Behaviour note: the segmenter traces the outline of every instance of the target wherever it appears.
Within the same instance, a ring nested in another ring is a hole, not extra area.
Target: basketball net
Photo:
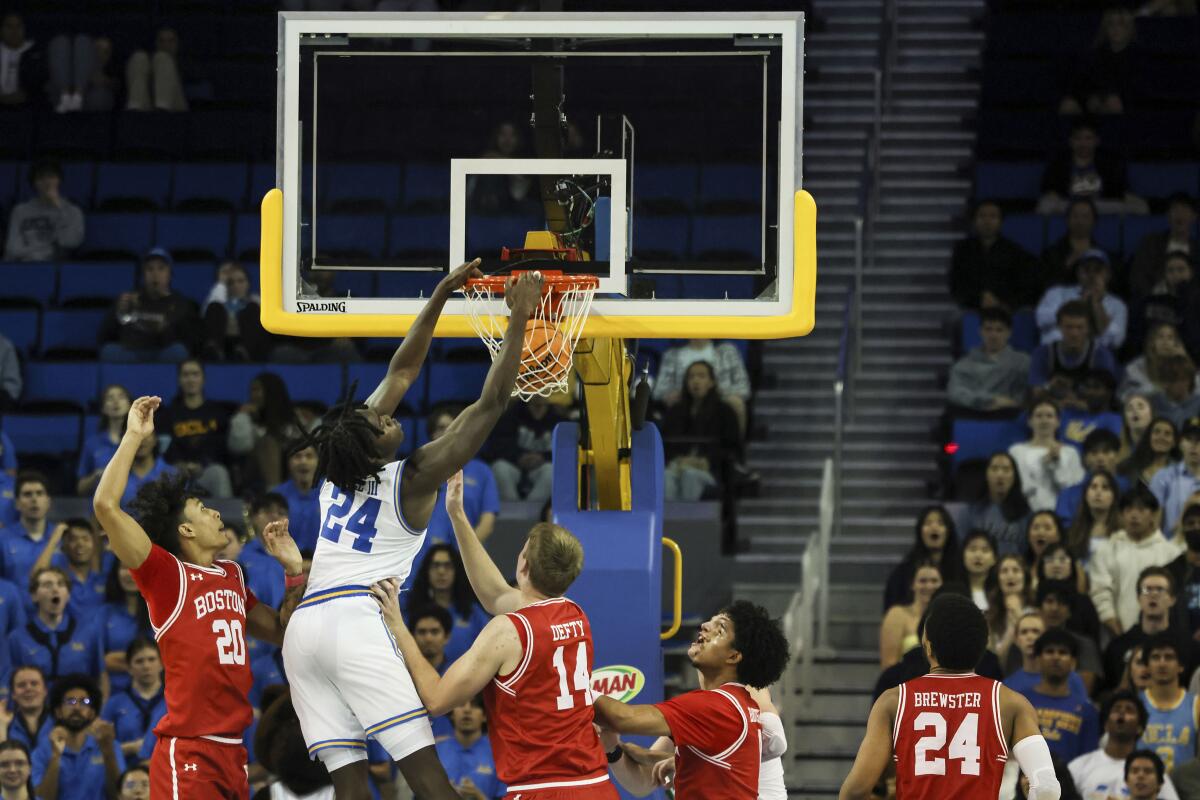
[[[560,271],[542,271],[543,283],[541,297],[526,325],[519,369],[512,395],[527,400],[535,396],[546,396],[567,390],[575,348],[586,322],[599,281],[592,275],[564,275]],[[469,279],[463,289],[467,302],[467,315],[472,327],[488,349],[493,360],[499,353],[508,324],[509,310],[504,300],[505,276]]]

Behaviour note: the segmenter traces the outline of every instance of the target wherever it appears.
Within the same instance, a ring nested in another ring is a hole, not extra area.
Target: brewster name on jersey
[[[962,693],[918,692],[912,692],[914,706],[923,707],[948,708],[952,709],[961,708],[982,708],[981,694],[972,692]]]
[[[231,610],[243,617],[246,615],[245,602],[243,597],[233,590],[222,589],[207,592],[195,598],[194,602],[198,620],[211,613],[219,611]]]

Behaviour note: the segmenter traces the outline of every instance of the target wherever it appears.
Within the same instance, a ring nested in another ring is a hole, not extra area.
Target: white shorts
[[[396,761],[435,742],[429,718],[395,642],[367,588],[356,585],[312,593],[302,601],[288,623],[282,652],[292,698],[311,757],[320,759],[330,771],[367,758],[367,737],[375,739]]]

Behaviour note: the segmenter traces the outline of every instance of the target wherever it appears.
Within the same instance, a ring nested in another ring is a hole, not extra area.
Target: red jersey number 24
[[[932,732],[918,740],[915,746],[915,775],[947,775],[947,759],[938,754],[946,747],[947,725],[945,717],[937,712],[923,712],[915,717],[913,725],[917,732]],[[980,748],[978,744],[979,714],[968,712],[951,739],[947,755],[950,761],[960,760],[959,772],[963,775],[980,776]]]
[[[574,692],[581,692],[586,706],[593,705],[590,676],[587,666],[587,657],[586,642],[580,641],[575,652],[575,664],[574,669],[570,674]],[[565,663],[565,646],[558,646],[554,652],[552,662],[559,678],[559,694],[556,699],[558,711],[571,710],[575,705],[575,696],[568,684],[568,669]]]

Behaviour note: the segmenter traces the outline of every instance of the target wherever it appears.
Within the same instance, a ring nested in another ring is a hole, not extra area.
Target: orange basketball
[[[562,381],[570,367],[571,361],[571,352],[568,337],[561,333],[556,325],[539,319],[531,319],[526,325],[521,366],[521,379],[528,387],[536,389],[544,386]]]

